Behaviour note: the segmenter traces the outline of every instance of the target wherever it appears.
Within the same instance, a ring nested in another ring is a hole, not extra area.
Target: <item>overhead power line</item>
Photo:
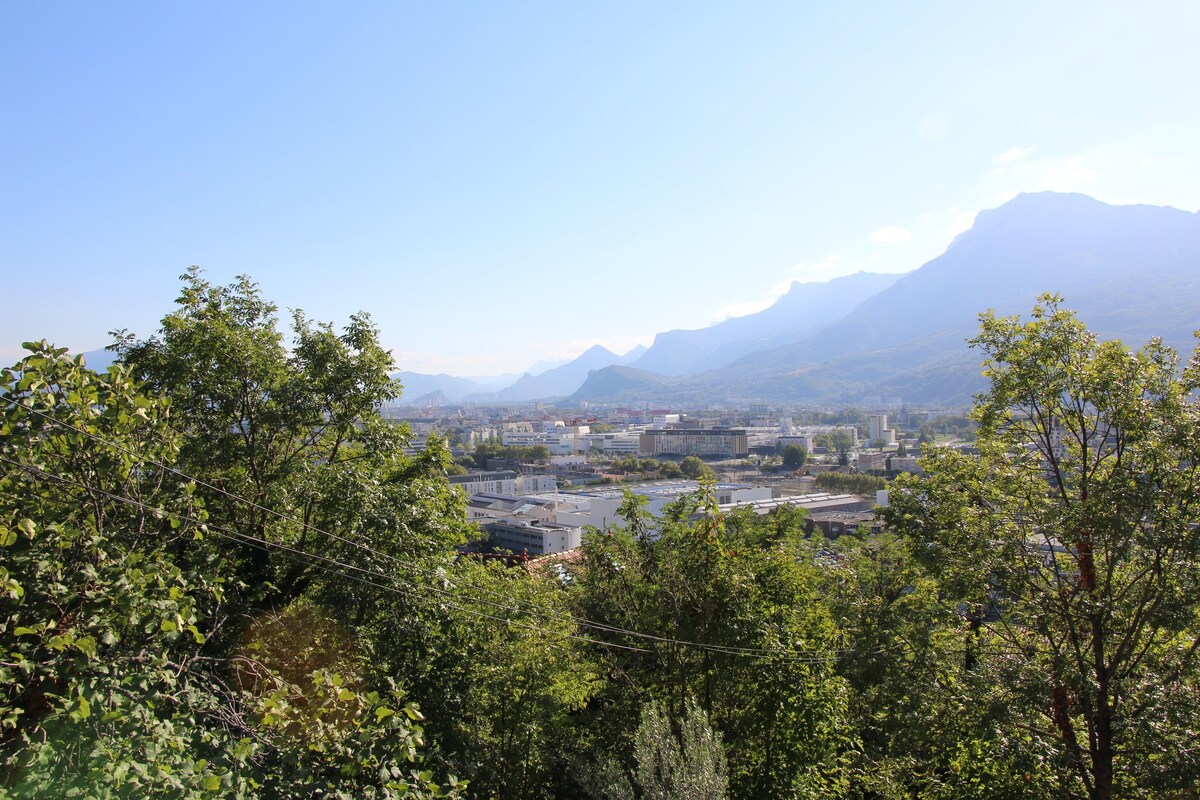
[[[474,601],[505,611],[514,611],[562,619],[583,628],[648,641],[723,654],[796,663],[823,663],[856,650],[785,650],[724,645],[671,638],[606,624],[569,614],[564,615],[532,606],[528,602],[468,583],[459,583],[461,587],[476,594],[500,598],[501,603],[475,596]],[[318,527],[241,496],[142,454],[129,447],[35,409],[9,400],[9,404],[117,450],[123,451],[163,470],[230,499],[316,534],[394,563],[403,568],[436,580],[447,579],[443,573],[423,567],[344,536]],[[237,537],[240,542],[278,550],[295,559],[301,557],[318,560],[386,581],[398,582],[417,590],[417,585],[401,577],[367,569],[236,531],[224,531],[225,538]],[[608,647],[647,653],[655,651],[572,634],[575,639]],[[461,607],[447,600],[451,607],[489,619],[515,624],[511,619]],[[152,511],[157,510],[134,499],[92,489],[117,501],[139,506]],[[36,470],[44,476],[67,483],[71,481],[5,458],[1,460],[22,468]],[[449,591],[435,586],[421,586],[420,591],[431,591],[443,597],[454,597]],[[213,530],[212,524],[200,523]],[[83,489],[91,488],[75,483]]]

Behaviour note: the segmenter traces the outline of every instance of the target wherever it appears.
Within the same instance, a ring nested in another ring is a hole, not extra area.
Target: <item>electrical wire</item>
[[[260,504],[151,458],[146,458],[131,448],[33,408],[7,400],[9,404],[113,448],[138,457],[148,463],[244,505],[319,535],[345,544],[437,580],[445,580],[446,576],[439,571],[421,567],[391,554],[379,551],[366,544],[320,528]],[[858,651],[850,650],[784,650],[723,645],[665,637],[594,621],[567,613],[566,619],[583,628],[647,641],[723,654],[804,663],[820,663]],[[523,610],[528,613],[563,617],[541,609],[531,608],[527,603],[490,590],[467,583],[465,589],[501,598],[506,602],[516,602],[518,606],[502,605],[476,597],[478,602],[508,611]],[[405,583],[415,589],[416,585],[397,576],[367,571],[376,577]],[[422,588],[450,597],[449,592],[436,586]],[[259,540],[264,546],[291,549],[279,543]],[[652,652],[645,649],[621,645],[613,645],[640,652]],[[326,556],[291,550],[308,556],[329,560]],[[589,637],[582,637],[594,643],[609,644]],[[510,621],[506,618],[487,616],[493,619]],[[352,565],[345,566],[365,571]]]
[[[185,514],[174,514],[176,518],[202,525],[202,531],[264,551],[277,550],[287,557],[326,572],[382,590],[410,598],[422,599],[419,593],[422,588],[401,579],[351,564],[323,555],[300,550],[286,545],[217,526]],[[462,606],[447,600],[445,604],[465,613],[548,634],[577,640],[592,644],[650,654],[655,651],[642,648],[636,648],[542,627]],[[125,496],[102,490],[53,474],[34,466],[24,464],[0,455],[0,461],[48,479],[76,487],[124,504],[154,513],[162,512],[162,509]],[[378,583],[366,577],[397,580],[411,587],[406,590],[391,584]]]

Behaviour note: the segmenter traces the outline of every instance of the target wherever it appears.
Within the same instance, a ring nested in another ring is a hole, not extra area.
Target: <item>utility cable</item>
[[[235,501],[317,534],[351,546],[378,557],[390,560],[405,568],[423,573],[428,577],[441,580],[447,577],[438,571],[420,567],[391,554],[379,551],[366,544],[320,528],[260,504],[151,458],[147,458],[133,449],[40,411],[8,400],[9,404],[113,448],[135,456],[157,467]],[[791,661],[824,661],[855,651],[847,650],[823,651],[781,651],[776,649],[739,647],[676,639],[610,625],[569,614],[566,617],[581,627],[628,637],[731,655],[766,658],[776,658]],[[467,583],[465,588],[513,602],[514,598]],[[477,598],[479,602],[506,610],[515,610],[513,606],[504,606]],[[376,576],[394,580],[403,580],[398,576],[388,576],[381,573],[370,573]],[[534,609],[528,613],[553,615],[543,610]],[[435,587],[426,587],[447,596],[446,590]],[[269,546],[286,547],[277,543],[260,540]],[[620,646],[647,653],[644,649]],[[519,600],[515,600],[518,605],[528,605]]]
[[[404,581],[395,576],[390,576],[322,555],[304,551],[237,531],[228,530],[185,514],[173,514],[178,518],[202,526],[202,530],[232,541],[266,551],[277,550],[291,559],[336,575],[385,591],[409,598],[424,599],[420,594],[421,587],[405,582],[411,588],[407,590],[389,584],[373,582],[370,578]],[[599,640],[589,637],[554,630],[464,607],[449,600],[445,604],[465,613],[512,625],[523,627],[543,633],[577,640],[592,644],[650,654],[654,651]],[[121,495],[99,489],[53,474],[34,466],[24,464],[0,455],[0,461],[45,478],[76,487],[124,504],[154,513],[164,512],[161,508]]]

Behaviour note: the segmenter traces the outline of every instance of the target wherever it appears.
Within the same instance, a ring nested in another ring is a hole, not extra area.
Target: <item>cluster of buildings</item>
[[[688,480],[656,481],[619,488],[587,488],[519,493],[517,483],[523,477],[554,477],[550,476],[522,476],[510,471],[499,471],[452,477],[452,482],[466,493],[467,517],[483,530],[484,536],[479,545],[485,549],[502,550],[533,557],[565,552],[580,547],[586,528],[602,530],[625,523],[621,513],[626,489],[645,500],[644,508],[654,519],[661,518],[670,504],[698,490],[700,483]],[[779,496],[773,487],[736,483],[717,483],[713,489],[719,510],[726,513],[745,508],[762,515],[782,506],[808,509],[816,526],[830,532],[816,522],[823,513],[857,514],[868,520],[876,498],[863,498],[856,495],[820,492]]]
[[[709,459],[743,458],[751,454],[769,454],[788,444],[802,445],[809,453],[818,451],[817,438],[836,432],[847,432],[856,444],[862,437],[859,426],[850,424],[794,425],[787,415],[772,416],[768,408],[751,406],[749,412],[711,416],[693,416],[661,410],[612,409],[601,416],[558,418],[541,409],[481,409],[459,408],[447,416],[423,416],[398,408],[385,409],[393,418],[407,422],[413,433],[414,447],[431,434],[446,436],[452,446],[468,449],[489,442],[506,446],[544,446],[552,456],[599,455],[603,457],[639,456],[661,458],[696,456]],[[896,441],[895,431],[888,427],[886,414],[869,417],[868,440]]]
[[[603,463],[633,455],[661,460],[679,460],[693,455],[709,461],[739,460],[754,455],[775,455],[794,443],[812,454],[824,453],[834,440],[842,456],[849,442],[849,464],[843,468],[865,472],[917,471],[916,458],[895,446],[901,437],[884,412],[856,418],[856,424],[794,424],[789,416],[772,416],[768,407],[751,407],[748,413],[715,417],[695,417],[667,411],[619,409],[597,416],[556,419],[541,407],[508,414],[464,408],[449,417],[404,417],[418,442],[430,433],[444,436],[459,454],[483,443],[522,447],[543,446],[551,457],[536,465],[496,460],[483,469],[449,478],[466,496],[467,517],[484,532],[479,547],[534,557],[578,549],[587,528],[603,530],[623,522],[620,512],[626,489],[645,498],[645,509],[658,518],[667,505],[698,489],[696,481],[675,480],[628,484],[617,488],[603,485]],[[716,501],[724,513],[742,508],[761,515],[786,504],[807,510],[810,527],[832,537],[873,522],[874,497],[816,492],[788,494],[777,480],[769,485],[728,482],[716,484]],[[827,465],[809,463],[814,470],[835,468]]]

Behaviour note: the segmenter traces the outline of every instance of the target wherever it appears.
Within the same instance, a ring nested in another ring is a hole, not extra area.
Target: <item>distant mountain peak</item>
[[[796,284],[769,310],[700,330],[660,333],[652,348],[632,366],[667,372],[650,365],[652,356],[712,364],[730,353],[728,340],[719,337],[736,332],[749,349],[737,358],[701,374],[667,373],[679,376],[664,384],[615,372],[595,375],[584,388],[608,399],[661,401],[679,395],[709,401],[732,396],[782,402],[813,399],[853,402],[864,396],[896,396],[918,404],[965,404],[981,386],[979,355],[964,344],[978,329],[978,314],[990,309],[999,314],[1028,314],[1039,294],[1057,291],[1095,334],[1136,346],[1157,335],[1186,353],[1195,345],[1191,335],[1200,303],[1200,213],[1153,205],[1111,205],[1079,193],[1023,192],[999,207],[979,212],[971,229],[959,235],[945,252],[858,303],[800,337],[779,344],[779,336],[744,337],[745,331],[770,319],[778,322],[812,313],[796,311],[792,298],[814,298],[826,284]],[[576,399],[590,399],[582,389]]]
[[[844,316],[860,303],[894,283],[900,275],[859,272],[822,282],[792,283],[789,290],[764,311],[728,319],[702,329],[668,331],[657,335],[653,344],[641,357],[628,363],[636,368],[668,375],[692,374],[722,367],[751,352],[803,338],[826,324]]]
[[[630,364],[646,352],[648,348],[644,345],[639,344],[620,356],[619,363],[623,365],[627,365]]]

